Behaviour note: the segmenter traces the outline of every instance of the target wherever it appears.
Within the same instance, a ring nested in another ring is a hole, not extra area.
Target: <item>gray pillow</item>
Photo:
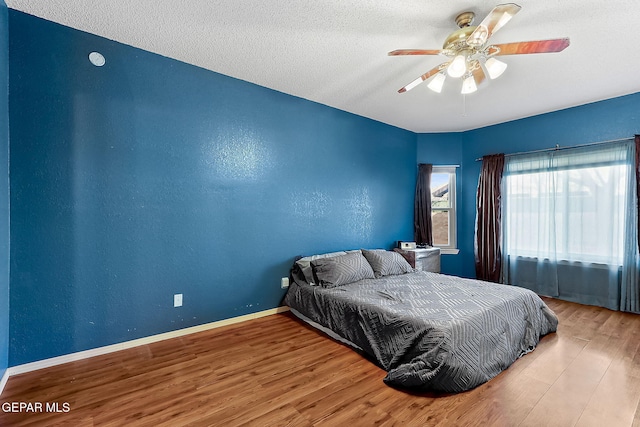
[[[408,273],[414,271],[411,266],[398,252],[388,251],[382,249],[370,250],[364,250],[363,248],[362,253],[371,266],[374,272],[376,278],[378,278],[389,275],[398,275]]]
[[[311,263],[314,260],[325,258],[333,257],[341,255],[344,255],[348,252],[340,251],[336,252],[314,255],[305,257],[295,262],[300,268],[304,275],[307,282],[312,285],[316,285],[315,280],[313,276],[313,271]]]
[[[369,264],[360,251],[356,251],[342,255],[328,258],[324,258],[311,261],[315,278],[317,283],[324,287],[335,287],[358,281],[367,278],[374,279],[374,273]]]

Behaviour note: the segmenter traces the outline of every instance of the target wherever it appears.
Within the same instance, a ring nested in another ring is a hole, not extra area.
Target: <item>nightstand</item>
[[[440,248],[433,247],[422,249],[409,249],[405,250],[397,248],[393,249],[402,255],[412,267],[420,270],[438,273],[440,272]]]

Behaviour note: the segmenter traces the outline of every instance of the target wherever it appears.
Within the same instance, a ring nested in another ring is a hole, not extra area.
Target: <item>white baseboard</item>
[[[9,373],[7,369],[4,374],[0,380],[0,397],[9,378]]]
[[[283,306],[275,308],[206,324],[177,330],[133,340],[88,350],[15,366],[8,368],[0,383],[0,395],[6,382],[10,376],[21,374],[62,364],[89,358],[160,341],[217,328],[250,320],[284,312],[289,311],[289,307]]]

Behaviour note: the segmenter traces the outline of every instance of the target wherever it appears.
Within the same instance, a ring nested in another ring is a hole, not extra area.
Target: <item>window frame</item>
[[[431,174],[449,174],[449,207],[444,207],[434,208],[432,203],[431,208],[432,212],[438,212],[445,211],[449,213],[449,245],[439,245],[434,242],[434,246],[440,248],[442,254],[458,254],[459,250],[457,246],[457,198],[456,194],[457,178],[457,166],[439,166],[433,165]]]

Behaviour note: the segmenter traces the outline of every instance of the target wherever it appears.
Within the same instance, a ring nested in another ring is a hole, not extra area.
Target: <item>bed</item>
[[[415,270],[396,252],[381,250],[358,250],[310,256],[297,260],[291,270],[291,283],[284,300],[294,313],[304,320],[327,329],[340,340],[369,355],[387,372],[384,382],[391,386],[447,392],[459,392],[471,389],[495,377],[520,357],[534,349],[543,335],[556,331],[558,318],[534,292],[521,288]]]

